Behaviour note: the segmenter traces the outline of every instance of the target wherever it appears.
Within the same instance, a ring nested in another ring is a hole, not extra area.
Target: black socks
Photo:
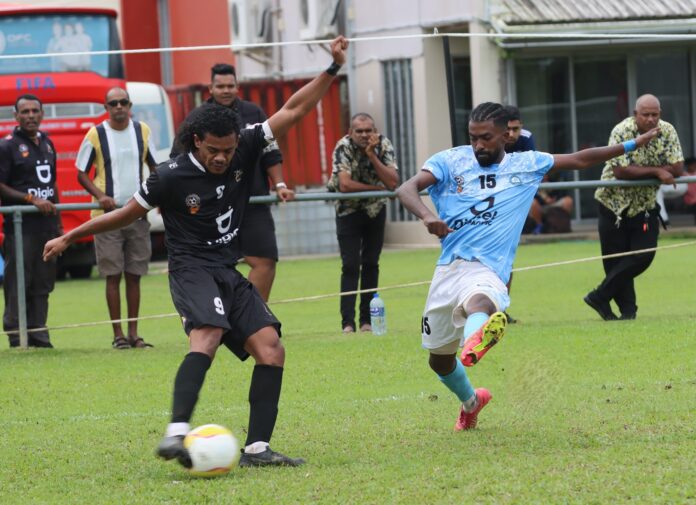
[[[269,365],[256,365],[253,371],[249,393],[250,412],[249,419],[248,436],[245,446],[259,441],[269,442],[273,432],[278,412],[278,406],[282,382],[283,368]]]
[[[190,420],[207,372],[212,362],[211,358],[207,355],[202,353],[192,352],[186,355],[180,366],[175,379],[174,388],[172,414],[171,423],[183,422],[188,423]]]

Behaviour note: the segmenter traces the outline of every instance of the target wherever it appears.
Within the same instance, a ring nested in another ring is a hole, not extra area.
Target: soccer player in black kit
[[[285,354],[280,339],[280,324],[255,289],[235,268],[235,258],[239,257],[237,233],[240,220],[249,199],[255,161],[264,148],[277,136],[282,136],[305,115],[313,109],[329,88],[345,57],[348,41],[340,35],[330,43],[333,62],[329,68],[291,96],[285,105],[265,122],[240,131],[238,115],[231,110],[214,104],[203,105],[190,114],[177,135],[187,152],[160,165],[126,206],[85,223],[72,231],[47,243],[44,250],[44,259],[54,258],[80,237],[123,227],[144,216],[152,207],[159,207],[163,216],[169,260],[169,276],[172,299],[183,320],[190,342],[189,352],[182,362],[175,378],[172,417],[156,454],[165,459],[176,459],[189,468],[192,463],[182,443],[207,372],[219,346],[223,344],[242,360],[251,355],[255,361],[249,392],[250,412],[248,434],[239,466],[299,466],[305,462],[300,458],[291,458],[270,449],[269,444],[277,417]]]

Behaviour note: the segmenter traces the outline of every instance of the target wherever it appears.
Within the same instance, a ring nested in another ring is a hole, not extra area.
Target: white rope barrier
[[[511,272],[517,272],[537,270],[548,268],[582,263],[599,260],[635,255],[696,245],[696,241],[690,241],[664,246],[660,246],[628,252],[574,259],[524,267],[514,268]],[[373,292],[408,288],[429,285],[431,280],[414,282],[363,290],[359,290],[291,298],[269,302],[269,305],[276,305],[314,301]],[[155,320],[175,317],[180,318],[179,314],[175,312],[134,318],[128,318],[69,324],[27,330],[27,333],[42,331],[50,331],[88,327],[135,321]],[[17,334],[19,330],[4,332],[10,334]]]
[[[542,32],[534,33],[500,33],[496,32],[482,33],[440,33],[376,36],[346,38],[351,43],[394,41],[412,39],[424,39],[450,37],[455,38],[521,39],[618,39],[687,40],[696,40],[696,34],[691,33],[679,34],[651,33],[570,33],[558,32],[546,33]],[[243,44],[239,43],[191,46],[91,51],[80,51],[53,53],[40,53],[17,55],[0,55],[0,60],[7,60],[37,58],[49,58],[71,56],[98,56],[122,54],[127,55],[157,53],[168,53],[213,50],[230,50],[235,51],[281,47],[329,44],[333,39],[315,39],[313,40],[301,40]]]

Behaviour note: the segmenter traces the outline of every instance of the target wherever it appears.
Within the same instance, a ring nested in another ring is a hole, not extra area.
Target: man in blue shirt
[[[396,193],[403,205],[422,220],[428,231],[441,239],[442,251],[434,274],[422,320],[422,346],[429,351],[429,365],[439,378],[463,403],[455,427],[456,431],[475,428],[479,412],[491,399],[491,393],[485,388],[473,389],[464,368],[475,364],[504,336],[506,320],[503,312],[510,303],[505,284],[509,278],[521,231],[535,193],[545,174],[551,171],[587,168],[640,147],[656,136],[659,130],[653,129],[632,140],[617,145],[587,149],[571,154],[554,155],[532,151],[505,154],[508,116],[503,105],[486,101],[472,111],[469,124],[470,145],[456,147],[436,154],[426,161],[421,171],[402,185]],[[437,217],[422,202],[418,193],[427,187],[437,211]],[[460,361],[455,358],[462,339],[464,343]]]

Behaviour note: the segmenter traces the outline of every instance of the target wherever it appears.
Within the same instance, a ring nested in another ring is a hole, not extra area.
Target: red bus
[[[43,102],[44,118],[40,128],[49,133],[57,150],[57,181],[60,203],[84,203],[92,201],[86,191],[78,184],[74,164],[78,149],[87,130],[107,118],[103,105],[106,92],[113,86],[125,87],[123,58],[121,54],[111,55],[76,55],[71,53],[120,49],[116,11],[102,8],[62,7],[47,7],[0,4],[0,56],[29,56],[20,58],[0,58],[0,136],[4,136],[15,128],[14,103],[19,95],[29,93],[38,96]],[[75,245],[62,256],[58,275],[69,273],[71,277],[89,277],[94,263],[93,245],[91,237]],[[64,230],[68,231],[89,219],[89,211],[63,211],[61,215]],[[52,57],[40,56],[43,54],[58,54]]]

